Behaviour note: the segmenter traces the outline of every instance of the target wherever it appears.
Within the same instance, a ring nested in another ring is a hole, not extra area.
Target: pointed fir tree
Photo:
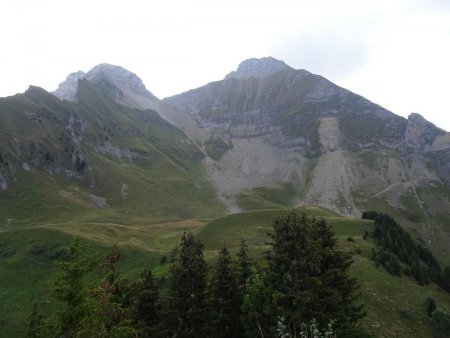
[[[271,305],[267,300],[267,296],[270,294],[265,286],[262,271],[255,266],[250,269],[250,274],[246,281],[243,294],[243,299],[241,307],[241,322],[243,326],[243,330],[246,337],[264,337],[264,332],[269,333],[270,331],[271,318],[267,316],[267,314],[271,315],[269,310],[266,308]],[[267,336],[271,336],[268,333]]]
[[[239,287],[242,292],[245,287],[245,284],[247,280],[251,273],[251,264],[247,251],[248,251],[248,247],[245,241],[246,240],[241,240],[239,250],[237,254],[237,263],[238,283]]]
[[[242,336],[242,329],[240,323],[241,294],[238,285],[230,255],[228,250],[225,246],[220,250],[218,260],[214,269],[209,288],[210,301],[211,305],[212,317],[210,328],[212,337],[234,337],[238,337]]]
[[[131,306],[133,319],[137,326],[138,326],[144,337],[157,337],[158,333],[157,329],[160,323],[159,312],[159,289],[150,269],[143,269],[139,278],[132,286]]]
[[[85,277],[91,265],[91,259],[84,255],[84,251],[81,245],[79,236],[77,236],[70,247],[67,251],[67,258],[63,261],[56,262],[60,270],[56,278],[55,285],[54,296],[60,305],[54,316],[50,320],[54,330],[55,336],[71,337],[76,335],[84,318],[89,314],[88,291],[85,282]]]
[[[205,336],[206,314],[205,292],[206,286],[207,266],[203,256],[203,244],[190,232],[185,232],[182,237],[180,242],[173,251],[171,257],[171,264],[167,281],[167,289],[164,307],[163,325],[164,329],[163,336],[174,337],[201,337]]]
[[[90,315],[85,318],[81,323],[78,336],[85,337],[90,337],[94,336],[103,337],[133,337],[138,333],[133,327],[128,308],[123,305],[123,301],[125,294],[123,287],[126,283],[119,279],[118,264],[121,259],[121,253],[118,245],[113,245],[110,254],[106,256],[106,261],[102,268],[103,276],[98,286],[90,290]]]
[[[39,308],[38,304],[35,303],[33,306],[32,312],[29,317],[26,332],[26,337],[29,338],[38,338],[45,337],[49,335],[47,331],[45,330],[47,329],[45,321],[45,317],[39,312]]]
[[[343,336],[350,337],[360,335],[360,330],[356,324],[361,319],[365,316],[362,305],[358,304],[360,293],[358,292],[359,286],[356,279],[349,276],[348,272],[353,261],[350,253],[337,250],[336,245],[336,240],[333,232],[324,219],[309,218],[321,242],[320,278],[321,284],[319,289],[317,306],[318,311],[311,316],[319,321],[320,317],[322,328],[332,320],[336,322],[334,326],[336,332]],[[305,221],[306,216],[304,214],[301,219]]]
[[[295,212],[291,212],[287,217],[280,217],[273,222],[273,231],[270,235],[271,239],[271,248],[267,255],[268,263],[268,270],[266,278],[266,284],[271,290],[271,310],[273,319],[284,317],[290,334],[295,336],[299,334],[302,323],[307,323],[315,318],[321,327],[326,326],[330,320],[337,320],[336,329],[338,334],[349,338],[355,334],[354,325],[363,315],[362,308],[355,303],[358,296],[356,292],[358,287],[356,280],[348,276],[348,270],[352,262],[350,255],[336,249],[336,242],[332,232],[323,219],[318,219],[304,215],[299,218]],[[272,323],[272,329],[277,324]]]

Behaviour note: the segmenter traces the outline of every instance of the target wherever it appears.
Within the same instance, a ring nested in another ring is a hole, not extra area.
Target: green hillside
[[[93,255],[104,256],[112,243],[118,243],[123,250],[123,260],[120,267],[122,276],[134,280],[142,267],[150,267],[158,277],[166,273],[168,267],[160,265],[161,256],[166,257],[185,229],[192,229],[205,245],[205,256],[211,263],[224,243],[235,253],[241,239],[246,239],[253,259],[258,259],[263,251],[268,240],[267,234],[275,217],[288,214],[289,209],[278,209],[245,212],[211,220],[193,220],[155,224],[138,222],[139,218],[130,218],[137,222],[126,225],[115,222],[70,221],[49,223],[38,226],[15,229],[6,229],[0,232],[0,275],[1,281],[0,336],[14,337],[18,336],[34,302],[42,302],[49,311],[52,306],[51,292],[55,270],[54,260],[58,258],[63,247],[67,246],[73,236],[79,234]],[[373,221],[342,217],[324,208],[312,206],[304,206],[296,211],[323,217],[328,221],[337,237],[339,246],[344,250],[352,252],[355,258],[350,273],[357,278],[361,285],[361,300],[367,312],[367,316],[363,321],[363,325],[378,337],[431,337],[431,327],[425,311],[424,303],[426,298],[430,297],[436,300],[438,307],[450,310],[450,296],[433,284],[420,286],[412,278],[391,276],[381,267],[375,267],[375,263],[370,260],[370,253],[374,243],[363,239],[365,230],[372,231]],[[95,218],[91,214],[88,219]]]
[[[77,104],[60,101],[56,97],[37,87],[31,87],[26,93],[0,99],[0,181],[4,180],[7,185],[6,189],[0,189],[0,221],[18,225],[92,216],[96,218],[97,213],[110,215],[114,218],[124,216],[144,217],[148,221],[175,220],[197,217],[216,217],[224,214],[224,209],[216,198],[214,189],[205,177],[201,161],[204,155],[188,139],[184,133],[161,118],[154,110],[143,111],[118,105],[102,94],[89,81],[80,81]]]
[[[236,203],[244,212],[224,216],[226,212],[206,174],[202,161],[205,155],[183,132],[163,119],[154,110],[140,110],[123,106],[104,95],[90,81],[82,80],[78,86],[77,103],[62,101],[40,88],[30,87],[26,93],[0,99],[0,239],[0,337],[20,337],[24,326],[34,302],[42,303],[45,312],[55,307],[51,295],[56,269],[54,263],[76,235],[80,236],[89,253],[100,260],[114,243],[123,248],[123,259],[120,266],[122,276],[134,280],[142,268],[149,267],[159,278],[166,274],[168,267],[160,264],[162,257],[167,257],[186,229],[192,230],[205,245],[205,257],[211,264],[224,244],[235,254],[242,239],[246,240],[253,260],[259,260],[266,249],[272,222],[276,217],[287,215],[298,200],[302,187],[291,183],[242,190],[236,197]],[[383,267],[377,267],[372,259],[373,239],[364,239],[364,233],[373,231],[374,222],[353,217],[345,217],[321,207],[308,205],[295,209],[306,214],[325,218],[338,238],[339,247],[352,253],[355,260],[350,272],[361,284],[361,300],[368,313],[362,325],[377,337],[432,337],[431,323],[425,311],[424,303],[427,296],[435,299],[439,309],[450,310],[450,296],[434,284],[421,286],[411,277],[390,275]],[[448,263],[447,214],[448,191],[444,185],[401,181],[372,196],[373,187],[353,192],[362,209],[369,208],[391,214],[416,238],[426,238],[429,245],[442,264]],[[374,164],[381,163],[386,167],[391,159],[388,155],[383,162],[364,153],[359,160],[368,170],[362,174],[371,177],[379,171],[380,178],[366,181],[376,187],[382,186],[384,171]],[[392,205],[392,196],[401,192],[400,203]],[[207,151],[220,151],[223,144],[213,144]],[[93,272],[90,277],[95,280],[99,272]]]

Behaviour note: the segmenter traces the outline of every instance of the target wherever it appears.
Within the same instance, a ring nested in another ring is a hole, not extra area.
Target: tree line
[[[250,259],[245,241],[241,241],[240,249],[233,256],[224,244],[213,265],[209,266],[205,261],[203,245],[192,232],[186,231],[171,253],[169,260],[169,270],[164,279],[156,279],[148,268],[143,269],[138,279],[132,282],[121,278],[117,268],[121,258],[120,248],[115,245],[101,267],[101,278],[93,284],[87,283],[88,273],[97,266],[86,256],[79,238],[75,238],[64,259],[58,262],[59,272],[56,278],[53,295],[59,306],[51,313],[45,317],[36,304],[27,322],[26,337],[238,337],[303,337],[314,332],[314,337],[353,337],[366,336],[357,323],[364,315],[363,307],[358,302],[358,283],[347,274],[352,261],[350,254],[337,250],[335,237],[325,220],[292,213],[274,220],[267,251],[257,264]]]
[[[362,218],[374,220],[374,230],[371,235],[376,245],[372,252],[372,258],[376,263],[385,267],[387,271],[393,275],[401,276],[402,274],[413,277],[421,286],[427,284],[431,281],[437,284],[449,293],[450,291],[450,267],[442,269],[438,261],[428,248],[413,239],[410,234],[401,227],[393,218],[388,215],[372,211],[362,213]]]

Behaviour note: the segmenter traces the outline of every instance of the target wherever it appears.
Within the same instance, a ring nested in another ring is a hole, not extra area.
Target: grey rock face
[[[119,103],[129,107],[141,109],[148,109],[159,110],[159,99],[154,96],[151,92],[147,90],[141,79],[135,74],[122,67],[104,63],[96,66],[86,73],[78,72],[70,74],[65,81],[60,84],[58,89],[52,93],[62,100],[67,100],[73,102],[77,102],[78,80],[85,79],[92,83],[101,93]]]
[[[430,153],[437,171],[439,173],[440,177],[447,185],[448,186],[450,186],[450,148],[447,149],[434,152]]]
[[[212,139],[223,139],[229,145],[219,157],[206,159],[205,166],[209,176],[228,205],[232,206],[233,197],[245,189],[275,185],[281,182],[294,184],[300,191],[297,203],[312,203],[322,205],[345,214],[353,214],[359,210],[360,206],[375,196],[391,194],[391,205],[401,208],[401,199],[406,190],[395,195],[388,186],[414,186],[419,180],[450,182],[448,161],[443,151],[450,148],[450,135],[431,124],[417,114],[412,114],[407,120],[343,88],[337,86],[326,79],[303,70],[296,70],[273,58],[247,60],[240,64],[237,70],[227,75],[225,79],[163,100],[177,109],[178,113],[171,112],[170,118],[204,149],[208,151],[208,142]],[[364,200],[354,198],[354,191],[363,192]],[[441,161],[429,152],[440,150]],[[424,164],[434,161],[434,169]]]
[[[284,62],[271,57],[265,57],[260,59],[254,58],[243,61],[238,67],[236,71],[232,72],[226,76],[226,79],[233,78],[241,79],[251,77],[260,77],[268,75],[284,69],[292,69],[284,63]]]
[[[86,76],[85,72],[79,71],[68,75],[65,81],[61,83],[58,87],[53,93],[56,96],[62,100],[66,100],[75,103],[78,89],[78,81]]]
[[[405,142],[407,146],[411,149],[416,150],[423,150],[428,147],[428,148],[432,145],[436,138],[445,134],[445,131],[438,128],[433,124],[424,119],[420,114],[415,113],[411,113],[408,117],[407,127],[405,134]]]
[[[14,223],[12,218],[9,218],[5,220],[5,225],[4,223],[5,228],[12,228],[14,227]]]
[[[96,207],[102,209],[109,207],[109,206],[106,199],[102,197],[91,194],[89,195],[91,199],[91,200]]]
[[[124,87],[129,89],[134,93],[141,96],[151,98],[156,98],[153,94],[147,90],[141,79],[135,74],[129,71],[122,67],[108,64],[99,64],[89,71],[86,75],[86,79],[94,83],[101,83],[102,81],[109,80],[116,88],[120,87]],[[108,90],[111,90],[111,88],[100,88],[103,93],[109,94]]]

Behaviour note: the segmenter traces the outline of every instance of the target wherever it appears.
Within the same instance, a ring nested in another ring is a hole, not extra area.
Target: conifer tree
[[[447,266],[443,271],[440,277],[439,284],[442,288],[448,292],[450,292],[450,266]]]
[[[203,256],[203,244],[190,232],[185,232],[182,237],[180,242],[172,252],[171,265],[167,282],[167,292],[165,302],[164,317],[164,330],[163,335],[170,337],[203,337],[205,333],[206,315],[205,290],[206,284],[207,266]]]
[[[211,281],[209,289],[212,314],[211,331],[213,337],[223,338],[230,337],[240,337],[242,333],[240,322],[241,295],[233,268],[229,250],[224,246],[220,251],[219,256]]]
[[[238,277],[238,281],[239,287],[242,291],[244,288],[247,280],[250,275],[251,271],[251,264],[247,251],[248,248],[246,243],[245,240],[241,240],[239,250],[237,254],[237,261],[238,265],[237,267]]]
[[[32,311],[28,319],[26,338],[39,338],[47,336],[45,321],[45,317],[39,312],[39,309],[38,304],[34,303]]]
[[[151,270],[143,269],[137,282],[132,285],[132,295],[131,303],[133,319],[135,321],[145,337],[156,337],[158,333],[157,328],[160,320],[159,315],[159,289],[153,276]]]
[[[250,274],[246,281],[241,309],[242,314],[241,317],[241,322],[243,326],[243,330],[247,337],[264,337],[264,332],[269,332],[270,326],[272,323],[266,314],[271,313],[267,309],[268,304],[270,307],[270,302],[267,301],[267,297],[269,293],[265,285],[261,271],[254,266],[250,270]]]
[[[123,287],[123,282],[119,279],[118,268],[118,264],[121,258],[121,253],[118,245],[113,245],[110,253],[106,258],[106,262],[102,268],[103,276],[98,286],[90,290],[90,312],[81,323],[78,336],[87,337],[95,336],[100,337],[131,337],[135,336],[137,332],[132,326],[132,322],[129,313],[129,309],[125,308],[122,301],[124,296]]]
[[[351,327],[363,316],[362,307],[355,305],[357,285],[356,280],[348,277],[348,270],[352,261],[349,255],[336,249],[336,242],[330,229],[326,224],[325,220],[303,215],[299,218],[294,211],[287,216],[276,219],[273,224],[271,248],[267,255],[268,263],[268,270],[265,283],[272,293],[270,300],[273,319],[284,317],[289,331],[293,336],[298,335],[302,323],[306,323],[315,318],[320,326],[326,326],[330,320],[337,320],[336,329],[339,336],[352,337]]]
[[[67,259],[58,263],[61,272],[56,276],[54,296],[61,304],[57,311],[52,324],[54,326],[55,334],[66,337],[70,337],[75,336],[80,327],[80,323],[89,314],[89,305],[87,299],[87,289],[85,285],[85,276],[90,266],[90,262],[89,258],[83,255],[83,248],[81,247],[79,235],[77,236],[70,247],[67,252]]]

